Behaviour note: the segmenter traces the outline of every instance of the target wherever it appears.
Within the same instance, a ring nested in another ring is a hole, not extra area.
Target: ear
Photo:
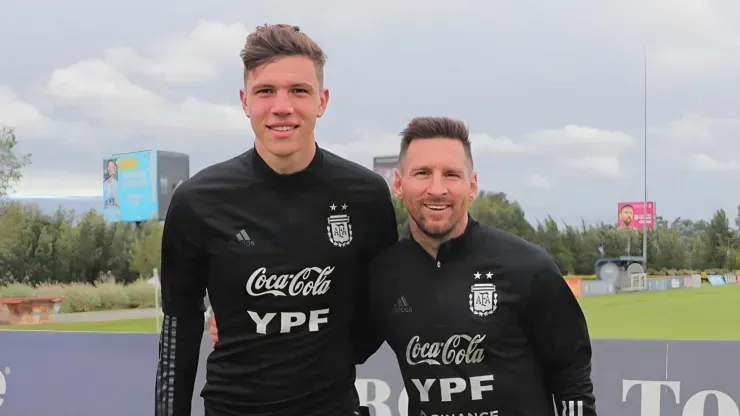
[[[319,107],[317,115],[318,118],[322,117],[326,111],[328,105],[330,94],[328,89],[324,89],[320,92],[319,96],[320,100]]]
[[[401,172],[399,168],[394,168],[394,178],[392,186],[394,195],[399,199],[402,199],[403,195],[402,188],[402,176]]]
[[[477,197],[478,191],[478,177],[477,172],[474,171],[471,175],[471,180],[470,189],[469,200],[472,201]]]
[[[249,109],[247,99],[247,95],[244,89],[240,89],[240,100],[242,108],[244,113],[247,118],[250,118]]]

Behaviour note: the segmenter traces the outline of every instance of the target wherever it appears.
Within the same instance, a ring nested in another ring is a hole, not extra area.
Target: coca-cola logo
[[[420,343],[420,336],[415,336],[409,341],[406,351],[406,359],[409,365],[429,364],[430,365],[447,365],[472,364],[481,363],[485,358],[485,349],[478,345],[485,339],[485,335],[477,335],[471,336],[464,334],[457,334],[450,337],[445,341]]]
[[[316,296],[326,294],[329,290],[331,281],[326,278],[336,269],[332,266],[328,266],[323,268],[317,267],[307,267],[300,271],[294,274],[268,274],[266,268],[262,267],[255,270],[249,278],[246,285],[246,290],[249,295],[254,296],[274,295],[275,296]]]

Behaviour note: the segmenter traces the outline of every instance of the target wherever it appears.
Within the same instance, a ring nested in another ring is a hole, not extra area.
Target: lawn
[[[654,339],[719,339],[740,340],[740,284],[725,286],[638,293],[584,298],[580,301],[586,315],[591,334],[595,338]],[[155,318],[136,319],[98,322],[57,323],[29,326],[8,326],[0,328],[10,329],[76,331],[131,332],[154,332],[156,327]]]
[[[700,288],[624,294],[613,296],[582,298],[581,302],[592,336],[596,338],[653,339],[695,339],[699,340],[716,339],[740,340],[740,283],[723,286],[707,286]]]

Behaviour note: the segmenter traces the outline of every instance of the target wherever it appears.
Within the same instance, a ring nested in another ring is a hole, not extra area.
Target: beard
[[[459,219],[452,218],[449,222],[440,226],[430,226],[425,220],[423,214],[409,212],[409,217],[417,226],[422,233],[434,240],[441,240],[449,236],[455,227],[459,220]]]

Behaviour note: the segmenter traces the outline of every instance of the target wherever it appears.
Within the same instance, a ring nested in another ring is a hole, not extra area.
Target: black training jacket
[[[586,322],[580,306],[552,257],[540,247],[510,233],[480,224],[469,216],[469,224],[463,235],[442,245],[436,259],[431,256],[412,238],[403,240],[379,256],[372,266],[368,304],[375,318],[374,326],[379,338],[365,350],[365,359],[384,339],[395,352],[409,398],[408,415],[549,416],[596,416],[591,375],[591,347]]]
[[[357,308],[360,294],[365,288],[368,262],[381,251],[399,240],[389,188],[381,176],[365,168],[317,147],[317,154],[307,169],[296,174],[280,175],[270,169],[253,148],[233,159],[205,168],[175,189],[163,230],[161,278],[164,319],[156,379],[155,416],[189,416],[201,343],[204,335],[204,297],[206,289],[218,323],[219,341],[207,360],[207,382],[201,393],[207,416],[341,416],[354,414],[357,399],[354,387],[356,358],[355,341],[363,336],[361,309]]]

